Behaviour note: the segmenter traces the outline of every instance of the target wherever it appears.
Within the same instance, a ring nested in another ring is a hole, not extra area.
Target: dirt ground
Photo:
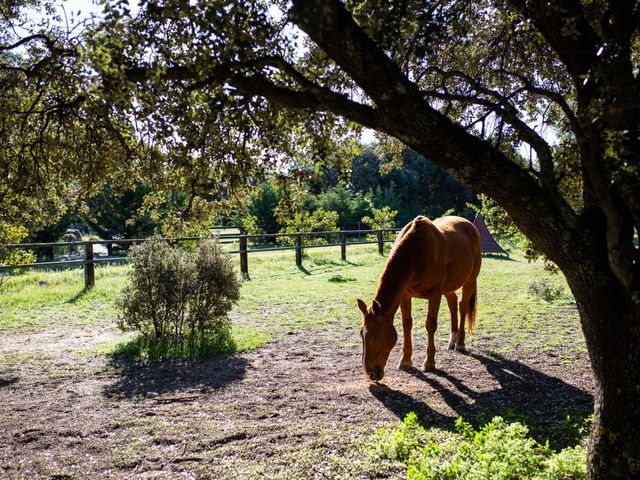
[[[356,328],[336,324],[328,329],[295,331],[253,352],[198,361],[132,364],[103,355],[77,353],[116,334],[108,325],[78,327],[73,331],[51,330],[45,333],[0,335],[0,478],[172,478],[400,478],[403,472],[398,466],[376,464],[366,450],[371,434],[381,425],[401,419],[408,411],[415,411],[426,424],[449,428],[460,414],[467,420],[490,419],[493,415],[524,414],[534,433],[547,434],[568,415],[592,410],[592,379],[586,354],[575,353],[568,361],[561,348],[542,353],[527,345],[504,355],[495,354],[496,343],[473,341],[468,356],[444,350],[448,334],[439,330],[438,371],[431,373],[398,371],[399,347],[394,350],[382,384],[371,386],[361,373],[361,347]],[[415,365],[422,362],[422,345],[416,341]]]

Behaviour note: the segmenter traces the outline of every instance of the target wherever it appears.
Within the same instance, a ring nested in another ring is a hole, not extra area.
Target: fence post
[[[85,244],[84,263],[85,289],[89,289],[95,287],[95,270],[93,250],[93,244],[89,242]]]
[[[346,261],[346,234],[344,233],[340,233],[341,251],[341,257],[342,261]]]
[[[302,237],[299,233],[295,238],[295,244],[296,242],[295,248],[296,267],[301,267],[302,265],[302,240],[301,242]]]
[[[384,253],[383,234],[383,233],[380,229],[377,233],[378,249],[380,255],[383,255]]]
[[[248,264],[247,241],[247,236],[242,234],[239,238],[240,260],[240,267],[242,275],[248,275]]]

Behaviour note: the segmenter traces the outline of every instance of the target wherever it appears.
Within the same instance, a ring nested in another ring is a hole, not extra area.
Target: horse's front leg
[[[411,297],[408,296],[403,298],[400,304],[403,330],[403,355],[399,365],[399,369],[410,369],[413,367],[412,360],[413,347],[412,342],[412,327],[411,304]]]
[[[456,345],[458,330],[458,299],[456,293],[452,292],[445,295],[447,301],[451,316],[451,323],[450,338],[448,346],[448,350],[453,350]]]
[[[437,322],[438,312],[441,300],[441,294],[439,293],[431,296],[428,300],[428,312],[426,322],[426,328],[428,336],[427,353],[424,365],[424,371],[435,370],[435,354],[436,350],[435,343],[435,334],[437,326]]]

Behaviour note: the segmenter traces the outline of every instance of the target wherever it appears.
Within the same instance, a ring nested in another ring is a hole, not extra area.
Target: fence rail
[[[377,244],[379,255],[383,254],[384,244],[394,241],[383,238],[385,232],[397,232],[401,229],[350,230],[247,235],[243,234],[220,234],[204,237],[190,237],[168,238],[164,240],[173,243],[179,243],[191,241],[199,241],[212,238],[218,238],[222,244],[239,244],[237,249],[227,250],[227,253],[240,256],[240,270],[243,275],[249,275],[249,255],[262,252],[294,250],[296,266],[301,267],[303,259],[303,251],[307,249],[320,248],[341,247],[341,259],[346,262],[346,250],[348,245]],[[0,249],[48,249],[62,247],[84,247],[83,258],[12,265],[0,264],[0,272],[18,270],[68,267],[84,265],[85,288],[92,288],[95,284],[95,265],[127,262],[127,256],[103,258],[95,257],[94,252],[94,245],[129,245],[143,242],[146,239],[107,239],[66,242],[9,244],[1,245]],[[249,241],[272,240],[278,238],[294,238],[293,245],[253,248],[249,248]],[[338,243],[315,244],[305,245],[302,240],[309,237],[329,237],[334,235],[339,239]],[[376,235],[376,240],[361,240],[364,235]],[[347,237],[359,236],[356,241],[348,241]]]

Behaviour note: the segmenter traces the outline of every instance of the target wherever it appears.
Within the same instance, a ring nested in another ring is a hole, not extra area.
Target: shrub
[[[11,225],[4,222],[0,222],[0,263],[6,265],[13,265],[31,263],[35,262],[36,258],[32,251],[21,249],[13,249],[3,248],[2,245],[19,243],[27,236],[28,232],[26,228],[22,226]],[[0,272],[0,287],[8,274]]]
[[[564,288],[561,286],[555,285],[546,278],[533,280],[529,285],[529,292],[532,296],[540,298],[548,302],[551,302],[561,297],[564,293]]]
[[[391,229],[395,228],[395,219],[397,215],[397,211],[386,206],[379,209],[373,207],[372,210],[373,218],[366,216],[362,218],[362,223],[363,223],[373,230],[386,229]],[[392,231],[382,233],[385,240],[394,240],[397,234]],[[376,236],[371,236],[371,240],[375,240]]]
[[[130,249],[129,256],[132,267],[130,282],[117,302],[119,308],[118,327],[124,331],[138,331],[142,336],[135,342],[152,357],[195,357],[232,349],[228,312],[239,299],[240,284],[229,257],[214,240],[203,241],[196,252],[191,253],[170,245],[160,238],[152,238]]]
[[[257,217],[249,213],[241,218],[240,223],[243,229],[246,234],[251,235],[257,235],[262,233]]]
[[[527,427],[517,422],[507,423],[499,416],[478,430],[459,418],[456,422],[456,434],[436,429],[428,430],[419,424],[416,414],[410,412],[400,428],[382,428],[373,437],[374,444],[373,453],[379,459],[401,462],[406,466],[406,478],[412,480],[441,479],[456,479],[477,480],[489,478],[499,480],[571,480],[586,479],[586,453],[584,447],[567,448],[558,453],[528,437]]]
[[[280,233],[291,234],[289,233],[323,231],[337,231],[338,214],[333,211],[326,211],[321,208],[313,212],[301,211],[294,214],[286,227],[280,230]],[[302,245],[319,244],[327,244],[326,237],[302,236]],[[279,242],[284,244],[291,245],[295,245],[295,237],[280,237]]]

